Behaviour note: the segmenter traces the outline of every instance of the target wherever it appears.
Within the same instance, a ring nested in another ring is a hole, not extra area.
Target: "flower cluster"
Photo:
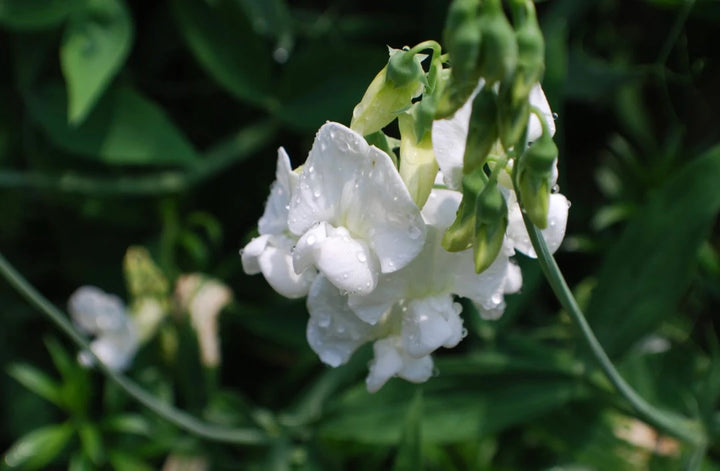
[[[279,148],[276,177],[259,224],[259,234],[241,252],[243,267],[248,274],[261,273],[277,292],[292,299],[306,296],[310,316],[307,328],[307,341],[324,363],[334,367],[346,363],[358,346],[374,341],[374,356],[367,379],[368,391],[377,391],[394,375],[416,383],[427,380],[433,373],[432,352],[441,347],[455,347],[465,335],[458,297],[468,298],[486,316],[495,317],[502,313],[505,294],[516,292],[522,285],[520,270],[510,257],[517,251],[534,256],[509,177],[502,192],[508,208],[509,221],[500,252],[488,268],[476,274],[471,248],[450,253],[442,245],[443,235],[454,221],[462,198],[455,176],[462,167],[471,100],[450,119],[436,121],[432,129],[434,153],[441,169],[436,178],[447,185],[435,184],[421,209],[413,199],[391,156],[367,142],[362,135],[340,124],[328,122],[319,129],[306,163],[293,171],[287,153]],[[552,251],[557,249],[564,235],[568,204],[562,195],[553,193],[544,236]],[[534,93],[536,105],[551,113],[539,85]],[[529,122],[529,139],[535,138],[540,124]]]

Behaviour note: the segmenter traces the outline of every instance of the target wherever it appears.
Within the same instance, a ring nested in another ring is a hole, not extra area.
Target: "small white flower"
[[[288,230],[288,213],[290,201],[297,187],[298,175],[292,171],[289,157],[283,148],[279,148],[276,171],[276,179],[271,188],[264,212],[258,223],[259,236],[252,239],[241,252],[243,268],[247,274],[253,274],[262,273],[269,284],[280,294],[289,298],[299,298],[306,295],[315,275],[315,271],[311,269],[296,273],[293,267],[292,258],[292,250],[298,238]]]
[[[90,343],[90,349],[105,365],[114,370],[123,370],[128,367],[139,346],[139,340],[136,328],[131,318],[127,315],[125,306],[122,300],[114,295],[107,294],[95,286],[83,286],[76,290],[71,296],[68,302],[68,309],[76,326],[85,333],[94,335],[95,339]],[[86,352],[80,352],[78,358],[80,362],[88,366],[92,366],[93,358]]]
[[[361,135],[340,124],[329,122],[322,126],[318,132],[308,158],[302,169],[297,188],[290,204],[288,224],[289,230],[299,237],[293,256],[295,270],[299,274],[314,265],[332,284],[344,291],[359,294],[368,294],[375,289],[379,274],[395,272],[410,263],[422,248],[425,238],[425,227],[419,210],[413,201],[390,157],[378,148],[369,145]]]

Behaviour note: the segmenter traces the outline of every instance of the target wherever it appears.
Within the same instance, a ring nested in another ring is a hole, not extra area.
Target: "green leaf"
[[[476,373],[460,375],[443,374],[442,362],[440,368],[441,374],[424,385],[422,429],[424,442],[435,444],[451,443],[474,439],[499,432],[513,425],[528,421],[565,404],[570,400],[582,396],[584,389],[579,382],[567,379],[542,377],[525,374],[519,377],[491,376],[480,375]],[[408,399],[416,386],[401,380],[392,380],[377,393],[370,395],[362,385],[351,389],[340,398],[329,412],[320,427],[320,433],[326,439],[350,441],[371,444],[395,444],[400,439],[408,407]]]
[[[423,469],[422,434],[423,400],[422,389],[417,388],[408,409],[402,437],[394,465],[393,470],[398,471],[419,471]]]
[[[104,420],[103,425],[107,430],[123,434],[131,434],[145,436],[150,436],[151,432],[151,426],[147,419],[140,414],[126,414],[116,415]]]
[[[68,467],[68,471],[92,471],[97,468],[93,464],[88,457],[81,453],[76,453],[71,457],[70,462]]]
[[[620,357],[640,338],[652,332],[664,318],[674,313],[691,280],[699,249],[707,237],[720,207],[720,194],[717,190],[717,183],[720,179],[720,147],[716,147],[688,164],[660,189],[628,224],[621,238],[606,254],[587,312],[587,316],[599,340],[611,357]]]
[[[269,106],[270,92],[274,89],[270,65],[270,54],[260,38],[254,34],[245,16],[229,1],[219,1],[213,6],[202,0],[172,0],[172,8],[179,28],[197,61],[218,83],[239,100],[256,105]]]
[[[153,467],[129,454],[116,451],[109,451],[109,461],[115,471],[152,471]]]
[[[103,462],[104,455],[102,439],[100,432],[97,427],[93,424],[85,422],[80,424],[78,427],[78,432],[82,448],[85,454],[95,465],[99,465]]]
[[[53,379],[40,370],[31,366],[23,364],[13,364],[8,369],[8,374],[28,389],[39,396],[62,408],[62,397],[61,386]]]
[[[10,467],[22,467],[22,469],[32,470],[42,468],[53,460],[63,449],[73,434],[74,430],[70,423],[66,423],[59,425],[52,425],[37,429],[24,436],[12,445],[5,455],[5,463]]]
[[[77,8],[79,2],[75,0],[0,0],[0,24],[14,30],[27,31],[49,29],[57,26],[64,21],[73,10]]]
[[[68,121],[74,125],[81,124],[122,66],[126,59],[131,47],[133,32],[131,18],[123,0],[87,0],[84,9],[72,16],[63,36],[60,52],[60,60],[69,98],[67,111]]]
[[[46,86],[37,92],[25,94],[26,103],[32,117],[43,129],[53,143],[61,149],[89,158],[116,165],[192,165],[198,160],[196,152],[183,134],[170,120],[159,106],[129,87],[117,87],[110,90],[97,105],[84,124],[77,127],[69,126],[64,117],[66,98],[63,89],[56,84]]]

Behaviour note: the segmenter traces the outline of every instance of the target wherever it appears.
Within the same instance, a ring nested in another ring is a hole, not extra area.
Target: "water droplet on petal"
[[[559,185],[555,184],[551,189],[551,192],[554,193],[558,193],[560,190]]]
[[[309,235],[307,239],[307,245],[310,246],[314,245],[314,244],[316,241],[316,239],[314,235]]]
[[[310,166],[309,166],[307,170],[309,173],[313,173],[314,171],[314,166],[312,165]]]
[[[319,198],[321,194],[320,190],[316,190],[313,192],[313,196],[316,198]]]
[[[366,255],[362,252],[358,252],[357,254],[357,258],[359,262],[364,263],[368,260],[367,259]]]
[[[461,338],[465,338],[468,334],[468,330],[467,328],[463,328],[461,332]]]

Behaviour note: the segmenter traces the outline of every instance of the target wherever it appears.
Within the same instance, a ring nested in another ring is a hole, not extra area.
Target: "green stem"
[[[123,375],[108,368],[93,354],[86,339],[78,333],[66,316],[40,293],[0,254],[0,274],[33,306],[43,313],[65,334],[80,348],[86,350],[95,357],[96,363],[103,374],[141,404],[169,422],[186,431],[209,440],[244,445],[262,445],[270,442],[270,438],[263,431],[251,428],[238,428],[232,429],[207,423],[200,420],[163,402]]]
[[[245,159],[269,143],[276,133],[277,128],[275,123],[269,120],[250,126],[239,131],[207,152],[202,160],[197,164],[184,171],[179,170],[158,172],[152,174],[134,177],[119,176],[110,178],[89,176],[73,172],[66,172],[60,175],[44,173],[7,170],[0,170],[0,189],[25,189],[95,196],[116,197],[129,197],[158,196],[181,193],[220,173],[232,165]]]
[[[597,339],[570,290],[557,264],[549,251],[540,231],[535,227],[524,210],[522,210],[523,220],[539,262],[547,280],[560,303],[580,329],[582,335],[601,369],[620,395],[629,403],[641,419],[669,434],[698,447],[703,446],[708,441],[700,423],[654,407],[642,398],[624,379],[617,370]],[[516,187],[516,194],[520,194]]]

